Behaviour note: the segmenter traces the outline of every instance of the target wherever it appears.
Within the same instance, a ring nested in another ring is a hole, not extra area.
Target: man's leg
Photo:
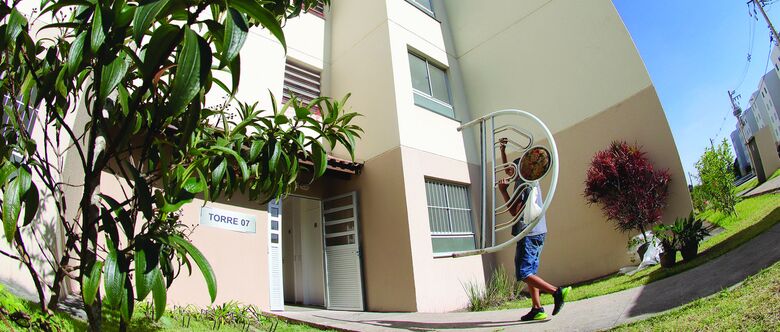
[[[530,292],[530,288],[534,288],[538,291],[544,291],[542,292],[553,294],[558,288],[548,283],[541,278],[535,275],[530,275],[523,280],[529,287]]]
[[[541,308],[542,306],[540,300],[540,292],[538,288],[534,287],[533,287],[529,285],[528,288],[529,288],[529,292],[531,296],[532,304],[534,308]]]

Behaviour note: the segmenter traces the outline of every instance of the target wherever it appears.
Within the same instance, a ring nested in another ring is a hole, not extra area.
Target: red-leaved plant
[[[624,232],[637,230],[644,234],[646,229],[651,229],[652,225],[660,221],[667,200],[670,177],[668,170],[656,170],[638,145],[630,145],[622,141],[613,141],[608,149],[597,152],[592,161],[588,171],[584,194],[590,204],[598,203],[601,207],[608,220],[615,222],[617,229]]]

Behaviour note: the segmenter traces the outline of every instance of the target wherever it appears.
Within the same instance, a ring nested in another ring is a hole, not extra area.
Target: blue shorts
[[[515,270],[516,278],[518,281],[526,279],[528,276],[537,274],[539,263],[539,259],[544,243],[546,233],[536,234],[538,235],[527,236],[521,239],[516,245],[515,266]]]

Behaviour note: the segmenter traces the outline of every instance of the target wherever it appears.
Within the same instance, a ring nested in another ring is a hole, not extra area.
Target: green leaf
[[[274,171],[277,167],[278,162],[281,155],[282,150],[281,143],[280,141],[276,141],[271,152],[271,156],[269,160],[269,168]]]
[[[21,199],[25,192],[30,188],[31,180],[31,176],[29,172],[23,168],[19,168],[16,176],[9,184],[4,192],[2,206],[3,207],[2,216],[4,227],[5,237],[9,244],[13,241],[16,232],[18,228],[18,220],[21,209]]]
[[[232,84],[232,94],[235,95],[238,90],[240,81],[241,63],[240,54],[230,63],[229,68],[231,74]]]
[[[212,303],[213,303],[216,297],[217,289],[217,281],[213,269],[201,252],[187,240],[177,235],[170,235],[168,238],[169,243],[176,246],[190,256],[198,266],[205,279]]]
[[[31,184],[30,188],[24,193],[25,213],[23,222],[23,226],[26,226],[30,224],[38,211],[40,201],[39,194],[37,187],[33,184]]]
[[[99,5],[95,6],[95,10],[92,24],[91,33],[90,47],[92,52],[96,54],[104,42],[106,37],[102,21],[102,17],[101,10]]]
[[[119,221],[123,228],[123,232],[126,234],[130,234],[134,231],[131,219],[130,219],[129,215],[125,209],[123,209],[117,201],[108,195],[100,194],[99,196],[111,207],[111,211],[116,215]]]
[[[81,6],[85,7],[93,5],[93,4],[85,0],[63,0],[59,1],[55,1],[51,6],[45,8],[40,12],[39,17],[43,15],[48,12],[53,12],[53,15],[57,13],[61,8],[69,6]]]
[[[116,221],[112,215],[107,209],[103,208],[101,212],[102,229],[109,237],[113,243],[119,243],[119,235],[118,230],[116,226]]]
[[[262,150],[262,149],[264,145],[265,141],[259,139],[255,139],[251,144],[249,158],[250,162],[255,160]]]
[[[163,276],[158,267],[155,267],[153,271],[152,277],[153,281],[152,286],[152,291],[153,299],[155,310],[155,320],[159,320],[163,315],[165,311],[167,292],[165,281],[163,280]]]
[[[225,19],[225,29],[222,58],[223,63],[230,63],[239,53],[247,37],[249,28],[248,27],[246,19],[243,14],[232,8],[229,8]]]
[[[152,290],[154,282],[154,272],[159,273],[158,267],[155,260],[152,258],[159,255],[159,250],[155,251],[151,245],[145,245],[144,248],[138,248],[135,253],[135,272],[137,299],[140,301],[145,299],[146,297]],[[150,251],[148,256],[146,250]]]
[[[96,261],[92,266],[91,270],[88,274],[84,274],[82,284],[82,294],[85,304],[90,305],[94,302],[96,295],[98,291],[101,277],[102,273],[103,263],[102,261]]]
[[[151,80],[170,53],[171,45],[175,42],[180,31],[179,27],[169,24],[165,24],[156,28],[153,33],[145,52],[142,69],[143,74],[146,80]]]
[[[132,173],[134,182],[134,190],[136,194],[139,199],[139,206],[144,216],[147,220],[151,220],[153,216],[153,207],[152,205],[153,201],[151,197],[151,192],[148,184],[145,178],[141,176],[140,172],[131,164],[125,161],[125,167]]]
[[[223,158],[219,164],[215,167],[211,175],[212,183],[213,187],[214,186],[218,185],[221,181],[224,175],[227,168],[227,159]]]
[[[129,97],[129,94],[127,90],[124,86],[120,84],[117,87],[119,103],[121,108],[121,111],[124,116],[127,116],[129,113],[129,105],[128,101]]]
[[[244,181],[248,180],[249,176],[249,172],[248,167],[246,163],[242,157],[236,152],[232,150],[222,146],[214,146],[210,148],[216,150],[229,154],[234,157],[234,158],[238,164],[242,174]]]
[[[131,21],[134,17],[136,6],[129,6],[125,0],[120,0],[122,1],[118,1],[114,4],[115,20],[115,26],[123,28],[127,26]]]
[[[325,151],[322,147],[319,142],[313,140],[312,149],[312,158],[314,163],[315,169],[315,176],[318,177],[322,176],[325,172],[327,168],[327,155]]]
[[[16,171],[17,168],[12,164],[10,163],[5,163],[0,170],[0,185],[2,185],[6,183],[6,181],[11,174]]]
[[[121,81],[125,76],[130,64],[127,60],[127,55],[123,52],[119,52],[117,57],[107,66],[103,67],[102,71],[99,94],[99,98],[107,98]]]
[[[171,86],[170,109],[177,116],[183,108],[187,106],[190,102],[197,94],[200,87],[200,54],[198,36],[189,27],[185,27],[185,32],[182,50],[177,60],[177,69]]]
[[[5,24],[6,28],[5,33],[7,40],[10,41],[15,40],[17,36],[21,33],[24,27],[28,23],[25,17],[15,8],[13,8],[7,23]]]
[[[196,194],[202,192],[206,189],[206,186],[205,181],[201,181],[200,179],[195,177],[190,177],[184,184],[183,189],[188,192],[194,194]]]
[[[261,3],[253,0],[230,0],[230,7],[234,8],[243,13],[246,14],[266,28],[279,40],[285,50],[286,50],[286,43],[283,31],[280,23],[272,13],[261,5]]]
[[[133,30],[133,40],[136,42],[137,46],[141,46],[141,41],[145,33],[155,20],[156,17],[169,1],[167,0],[160,0],[156,1],[145,2],[143,5],[138,6],[135,11],[132,24]]]
[[[132,283],[127,275],[125,274],[124,286],[120,305],[120,311],[121,317],[123,322],[129,322],[131,319],[134,307],[135,300],[134,300]]]
[[[120,269],[118,254],[113,242],[109,239],[106,240],[109,251],[106,257],[104,268],[104,286],[106,293],[106,304],[112,308],[116,308],[121,304],[123,295],[125,295],[124,289],[125,275]]]
[[[87,32],[83,30],[74,40],[70,47],[67,61],[68,75],[74,75],[82,61],[83,55],[84,44],[86,40]]]
[[[281,114],[274,116],[274,120],[275,124],[279,125],[288,123],[289,121],[289,120],[286,115],[282,114]]]

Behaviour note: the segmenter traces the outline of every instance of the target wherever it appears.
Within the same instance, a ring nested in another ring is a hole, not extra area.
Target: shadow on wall
[[[57,241],[58,237],[57,224],[58,213],[53,203],[53,197],[47,190],[41,196],[36,217],[29,225],[18,228],[24,240],[24,245],[30,257],[31,261],[43,284],[46,301],[51,294],[48,288],[54,277],[54,267],[58,262],[60,258]],[[14,267],[1,281],[11,292],[23,298],[38,302],[38,295],[27,267],[20,261],[5,256],[1,256],[7,263],[3,263],[3,267]],[[2,239],[2,250],[9,254],[19,257],[20,254],[13,245],[8,245],[3,234]],[[47,217],[51,215],[51,220]]]
[[[776,250],[776,245],[780,239],[780,225],[776,225],[780,219],[780,208],[777,208],[761,221],[702,253],[695,260],[706,259],[705,255],[723,250],[734,245],[733,241],[740,238],[756,237],[707,263],[696,268],[650,284],[644,287],[627,313],[627,317],[635,317],[645,314],[659,312],[683,305],[694,300],[714,294],[740,282],[752,275],[780,260],[780,250]],[[650,276],[650,281],[654,281],[664,277],[665,269],[660,269],[653,272]]]

